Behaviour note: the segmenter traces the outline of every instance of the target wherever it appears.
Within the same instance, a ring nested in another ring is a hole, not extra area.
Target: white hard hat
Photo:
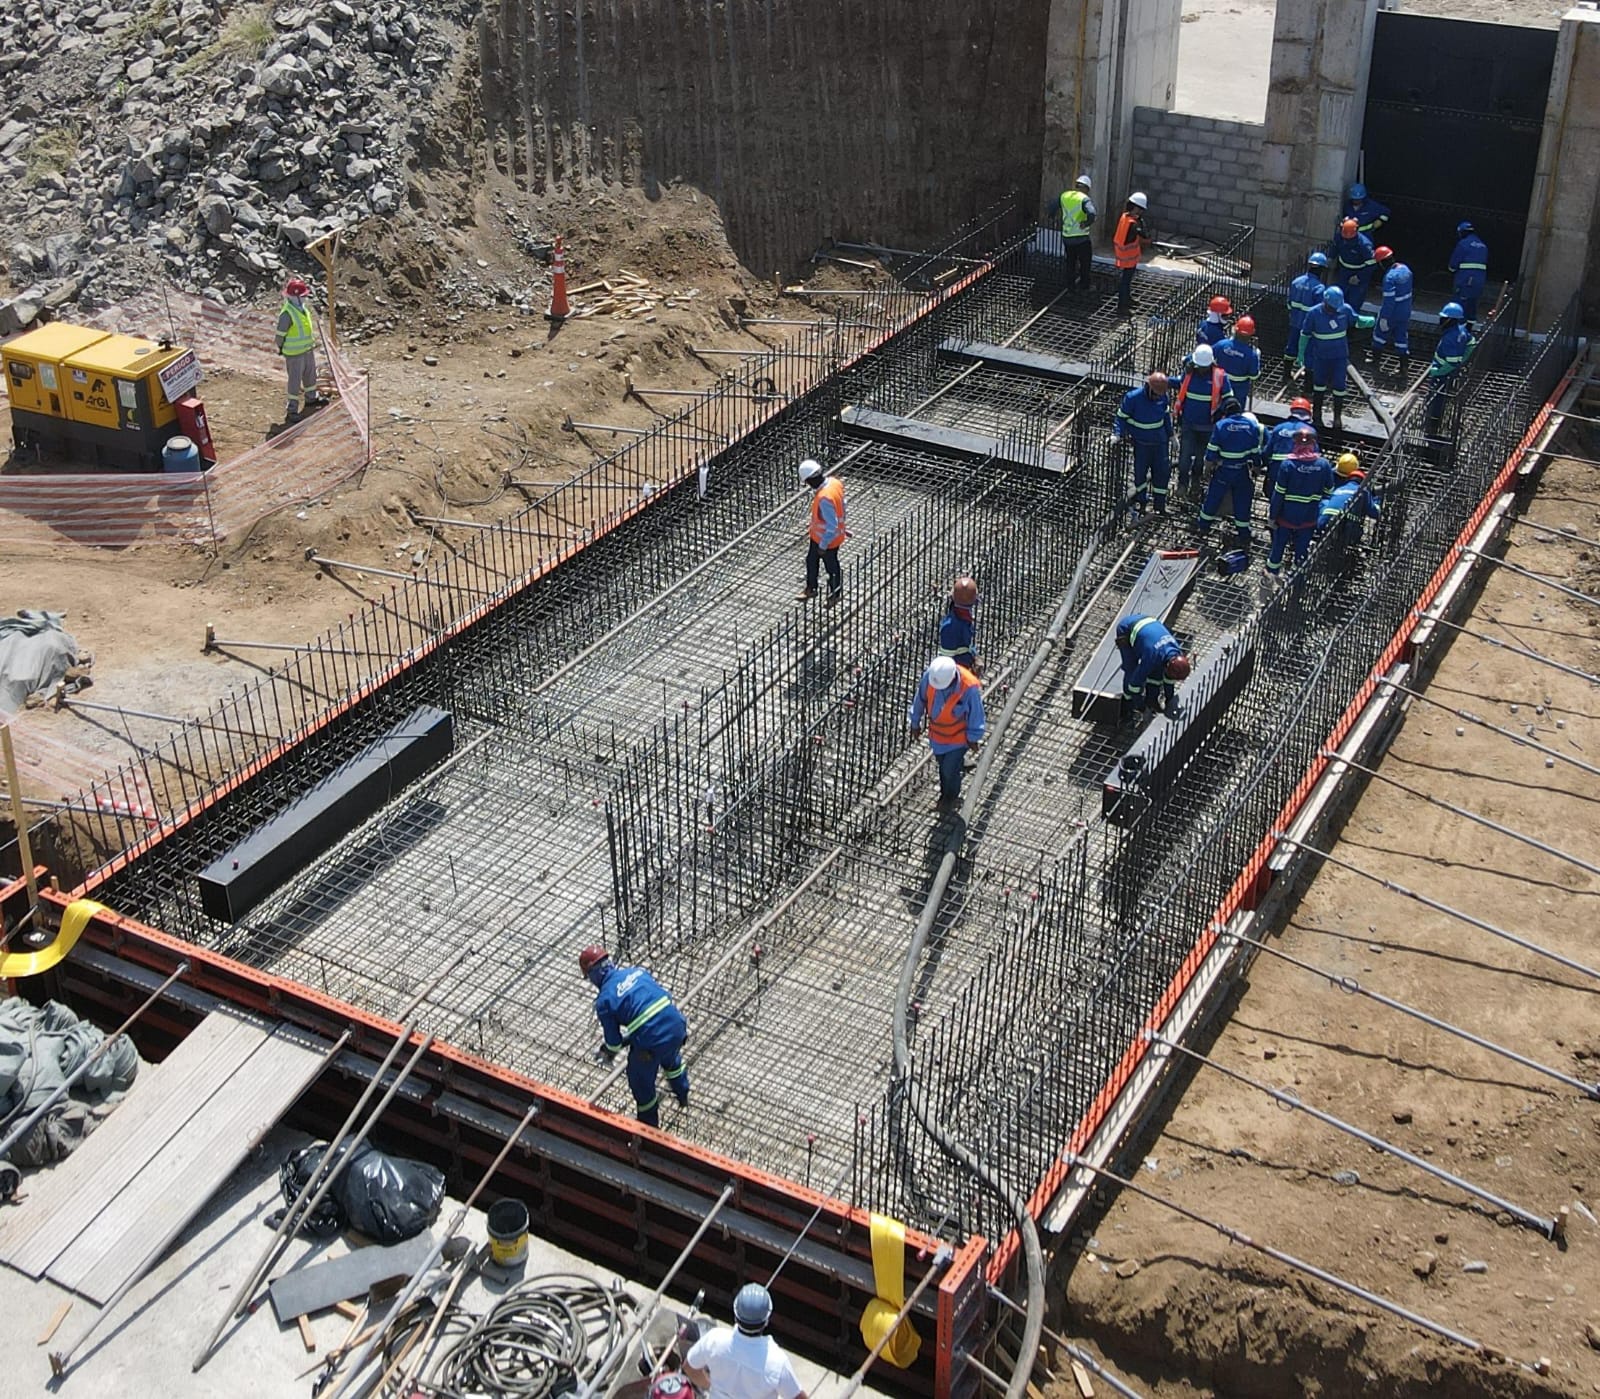
[[[928,667],[927,673],[929,682],[935,689],[940,690],[948,688],[955,683],[958,673],[957,663],[949,656],[938,656],[933,659]]]
[[[800,463],[798,471],[800,481],[808,483],[817,479],[824,475],[824,467],[817,461],[813,459],[806,459]]]
[[[1135,192],[1129,196],[1128,202],[1142,209],[1148,209],[1148,197],[1142,192]]]
[[[1209,344],[1201,343],[1197,345],[1190,356],[1195,367],[1206,368],[1214,367],[1214,350]]]
[[[1075,183],[1085,189],[1092,188],[1090,176],[1085,173],[1078,176]]]

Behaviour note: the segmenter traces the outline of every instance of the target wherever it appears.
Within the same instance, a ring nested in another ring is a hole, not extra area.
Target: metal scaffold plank
[[[1069,464],[1067,453],[1056,449],[1044,449],[1034,458],[1021,454],[1003,438],[941,425],[914,418],[850,405],[840,412],[840,424],[855,435],[915,450],[920,449],[938,454],[982,460],[991,458],[1020,467],[1042,467],[1047,471],[1066,474]]]
[[[1116,615],[1152,616],[1166,623],[1176,613],[1192,587],[1199,569],[1198,550],[1162,550],[1152,553]],[[1073,687],[1073,715],[1097,720],[1114,719],[1119,715],[1123,688],[1120,652],[1115,637],[1114,619]]]

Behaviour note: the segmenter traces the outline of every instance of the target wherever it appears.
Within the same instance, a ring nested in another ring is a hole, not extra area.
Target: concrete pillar
[[[1051,0],[1046,50],[1041,211],[1050,210],[1080,172],[1090,173],[1100,216],[1096,239],[1104,245],[1130,189],[1133,111],[1136,106],[1170,109],[1176,82],[1178,37],[1182,0]],[[1160,191],[1149,191],[1155,223],[1161,224]]]
[[[1263,150],[1261,195],[1257,206],[1256,277],[1270,277],[1301,259],[1311,246],[1327,242],[1357,166],[1378,0],[1278,0]]]
[[[1577,7],[1562,17],[1541,144],[1531,198],[1520,280],[1525,292],[1525,325],[1534,332],[1546,329],[1576,289],[1585,288],[1584,320],[1591,325],[1600,320],[1600,182],[1600,11]]]

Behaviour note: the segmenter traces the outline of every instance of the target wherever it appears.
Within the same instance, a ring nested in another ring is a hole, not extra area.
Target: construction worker
[[[1334,244],[1336,282],[1352,309],[1359,310],[1366,297],[1375,268],[1374,246],[1368,237],[1361,232],[1356,219],[1348,217],[1342,220]]]
[[[1092,227],[1098,213],[1090,195],[1091,181],[1087,174],[1079,174],[1073,189],[1064,191],[1060,197],[1063,245],[1066,259],[1068,287],[1074,290],[1089,290],[1092,264]]]
[[[718,1327],[709,1330],[691,1345],[681,1368],[688,1379],[711,1399],[807,1399],[787,1354],[767,1333],[773,1308],[771,1295],[766,1287],[751,1282],[740,1289],[733,1302],[734,1328]]]
[[[1124,395],[1114,418],[1111,434],[1114,443],[1131,442],[1133,449],[1133,510],[1136,515],[1148,506],[1153,492],[1155,512],[1166,514],[1170,474],[1170,445],[1174,430],[1167,375],[1158,370],[1148,375],[1144,383]]]
[[[1476,233],[1471,221],[1461,221],[1457,227],[1458,241],[1453,250],[1449,262],[1449,269],[1453,275],[1453,297],[1463,308],[1468,323],[1477,320],[1478,303],[1487,279],[1487,262],[1489,251],[1485,243]]]
[[[1256,324],[1252,316],[1246,314],[1239,317],[1230,336],[1221,340],[1213,347],[1215,362],[1224,372],[1228,390],[1245,408],[1249,407],[1253,392],[1253,386],[1261,371],[1261,355],[1255,343]]]
[[[1448,400],[1453,397],[1460,374],[1476,344],[1469,328],[1465,308],[1453,300],[1442,307],[1439,318],[1441,332],[1428,373],[1430,396],[1426,410],[1426,424],[1429,435],[1437,434]]]
[[[1297,397],[1289,403],[1289,417],[1267,431],[1263,453],[1264,461],[1263,496],[1269,503],[1272,497],[1278,468],[1291,453],[1296,435],[1302,430],[1310,430],[1316,440],[1315,429],[1312,425],[1313,405],[1305,397]]]
[[[913,739],[920,737],[926,725],[930,747],[938,764],[940,786],[939,809],[948,809],[959,799],[965,753],[977,750],[987,726],[978,678],[948,656],[935,656],[922,676],[909,709],[908,720]]]
[[[977,581],[968,574],[955,577],[945,613],[939,624],[939,656],[947,657],[976,676],[981,677],[982,670],[975,652],[975,606],[979,597]]]
[[[1377,317],[1367,361],[1373,362],[1392,347],[1400,359],[1402,375],[1409,369],[1409,324],[1412,311],[1413,275],[1408,266],[1396,260],[1392,249],[1383,245],[1375,250],[1375,257],[1382,279],[1382,303]]]
[[[1247,551],[1249,545],[1251,505],[1251,469],[1260,459],[1264,445],[1264,432],[1258,420],[1244,411],[1235,396],[1225,394],[1220,406],[1221,415],[1213,428],[1204,459],[1211,470],[1210,481],[1194,526],[1202,534],[1207,533],[1219,516],[1225,501],[1230,501],[1235,524],[1236,548]]]
[[[1199,324],[1196,331],[1196,343],[1203,343],[1213,347],[1229,333],[1224,318],[1232,314],[1232,308],[1229,299],[1219,295],[1211,298],[1206,314]]]
[[[1350,185],[1343,217],[1356,219],[1360,233],[1375,241],[1379,229],[1389,220],[1390,209],[1372,198],[1363,183],[1358,182]]]
[[[1321,304],[1330,262],[1328,255],[1319,250],[1309,254],[1305,272],[1291,283],[1288,299],[1289,323],[1288,337],[1283,358],[1304,368],[1301,352],[1301,334],[1306,316]]]
[[[1142,253],[1150,241],[1150,232],[1145,220],[1148,204],[1147,196],[1141,192],[1134,192],[1129,197],[1117,224],[1113,239],[1113,251],[1118,273],[1118,314],[1125,318],[1131,316],[1133,307],[1132,286]]]
[[[1124,678],[1123,711],[1125,716],[1160,709],[1174,717],[1178,712],[1176,685],[1189,677],[1192,665],[1171,631],[1156,617],[1131,613],[1118,620],[1114,634],[1120,655]]]
[[[814,459],[806,459],[799,466],[799,479],[812,490],[808,526],[808,546],[804,587],[798,595],[799,600],[809,600],[817,595],[820,569],[825,568],[829,583],[826,606],[836,605],[842,596],[842,572],[838,559],[838,550],[846,538],[844,488],[840,479],[827,476],[824,467]]]
[[[1366,519],[1378,519],[1381,513],[1381,502],[1376,492],[1366,488],[1365,477],[1355,453],[1345,452],[1335,462],[1336,485],[1323,504],[1318,514],[1317,529],[1322,530],[1339,523],[1353,539],[1359,540]]]
[[[1281,572],[1286,548],[1292,539],[1296,568],[1305,562],[1322,505],[1334,488],[1336,481],[1333,465],[1319,453],[1316,435],[1310,426],[1303,425],[1296,431],[1292,451],[1279,467],[1268,513],[1272,528],[1271,542],[1266,566],[1268,574],[1275,576]]]
[[[1302,357],[1312,381],[1313,421],[1319,430],[1326,429],[1323,413],[1326,397],[1332,393],[1334,430],[1342,432],[1343,399],[1348,391],[1349,347],[1348,332],[1352,324],[1368,330],[1375,324],[1375,318],[1361,315],[1348,306],[1339,287],[1328,287],[1324,293],[1322,306],[1306,316],[1302,337]]]
[[[1173,406],[1179,441],[1177,472],[1179,490],[1192,499],[1198,499],[1202,489],[1201,463],[1215,423],[1225,389],[1225,375],[1214,363],[1214,352],[1209,345],[1198,344],[1187,359],[1181,372]]]
[[[595,1058],[608,1066],[624,1046],[628,1049],[627,1079],[636,1103],[636,1116],[642,1124],[659,1127],[658,1071],[665,1074],[668,1085],[682,1108],[689,1105],[689,1078],[681,1053],[688,1033],[684,1017],[669,995],[645,968],[616,965],[605,948],[591,945],[579,954],[580,971],[598,990],[593,1007],[603,1033],[603,1042]]]
[[[315,356],[316,334],[311,310],[307,303],[311,287],[297,276],[286,283],[283,303],[276,323],[276,344],[278,353],[284,357],[287,379],[286,422],[298,418],[303,394],[307,412],[325,403],[317,394],[317,369]]]

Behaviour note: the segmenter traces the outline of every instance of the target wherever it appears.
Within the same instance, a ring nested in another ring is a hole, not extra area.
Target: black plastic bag
[[[310,1237],[329,1238],[348,1226],[383,1244],[398,1243],[419,1233],[435,1221],[444,1197],[444,1176],[427,1164],[389,1156],[363,1141],[352,1150],[342,1144],[337,1152],[334,1183],[311,1216],[303,1221],[299,1233]],[[280,1187],[286,1204],[290,1204],[316,1169],[328,1144],[314,1143],[292,1152],[280,1168]],[[278,1211],[265,1222],[275,1229],[283,1214]]]

